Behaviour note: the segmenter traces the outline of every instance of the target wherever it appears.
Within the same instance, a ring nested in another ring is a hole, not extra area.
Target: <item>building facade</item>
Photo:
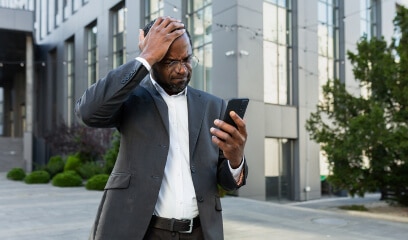
[[[35,63],[34,58],[35,47],[34,38],[34,1],[0,1],[0,170],[5,171],[12,167],[20,167],[28,169],[32,169],[32,131],[33,127],[32,122],[32,113],[34,74]]]
[[[246,151],[250,171],[247,186],[238,192],[239,196],[262,200],[280,200],[303,201],[321,198],[321,175],[328,175],[327,166],[318,144],[310,140],[304,125],[311,112],[316,111],[316,105],[321,98],[321,86],[330,79],[337,78],[344,82],[351,93],[360,94],[364,92],[357,84],[352,73],[352,67],[346,56],[347,51],[355,51],[357,42],[362,36],[373,37],[385,36],[388,41],[393,35],[392,20],[395,14],[396,4],[404,5],[407,1],[385,0],[362,0],[356,1],[334,0],[176,0],[36,0],[34,8],[33,36],[36,50],[34,58],[28,55],[27,61],[32,58],[35,64],[34,71],[26,73],[25,78],[32,73],[34,81],[32,88],[26,80],[25,91],[31,91],[28,95],[32,100],[32,106],[24,108],[25,121],[32,122],[32,128],[25,126],[19,134],[8,125],[10,110],[6,107],[9,89],[2,79],[0,86],[0,133],[5,137],[19,137],[24,139],[24,147],[33,154],[25,157],[26,162],[42,164],[47,161],[47,148],[44,138],[46,133],[51,131],[61,122],[71,125],[76,122],[73,110],[75,102],[89,85],[97,81],[110,70],[138,56],[138,30],[157,16],[172,16],[185,21],[192,36],[193,50],[200,62],[194,70],[191,85],[228,100],[234,97],[247,97],[251,100],[245,117],[249,134]],[[28,106],[28,98],[23,101]],[[17,116],[21,123],[23,117]]]

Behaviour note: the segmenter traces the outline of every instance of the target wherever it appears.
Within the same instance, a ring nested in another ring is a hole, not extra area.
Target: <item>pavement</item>
[[[279,203],[260,201],[237,197],[226,197],[222,199],[224,222],[224,231],[225,239],[248,239],[253,240],[274,239],[295,240],[312,239],[353,239],[357,240],[362,239],[372,240],[383,239],[408,239],[408,219],[401,217],[385,219],[380,216],[352,214],[347,211],[336,210],[336,206],[343,205],[358,204],[378,201],[378,195],[371,195],[365,198],[334,197],[304,202],[293,202]],[[55,187],[50,184],[39,184],[29,185],[22,182],[7,180],[5,173],[0,173],[0,240],[83,240],[87,239],[102,193],[98,191],[88,191],[84,187],[64,188]]]

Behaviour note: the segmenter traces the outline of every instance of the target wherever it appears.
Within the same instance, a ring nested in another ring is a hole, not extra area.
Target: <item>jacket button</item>
[[[199,202],[203,202],[204,200],[205,199],[201,196],[197,196],[197,201]]]
[[[195,173],[196,171],[196,169],[194,165],[190,167],[192,173]]]
[[[158,146],[162,148],[167,149],[167,145],[159,144]]]

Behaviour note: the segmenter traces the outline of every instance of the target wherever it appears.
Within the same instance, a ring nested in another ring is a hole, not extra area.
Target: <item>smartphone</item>
[[[247,98],[233,98],[228,101],[227,107],[225,112],[223,121],[229,124],[234,126],[236,129],[237,127],[235,123],[229,115],[230,111],[234,111],[235,112],[242,118],[243,118],[249,102],[249,99]]]

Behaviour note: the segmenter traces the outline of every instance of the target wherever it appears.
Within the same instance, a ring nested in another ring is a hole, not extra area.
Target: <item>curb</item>
[[[397,222],[408,223],[408,217],[394,216],[380,214],[367,212],[363,212],[346,210],[341,210],[348,214],[355,216],[367,217],[372,218],[391,221]]]

